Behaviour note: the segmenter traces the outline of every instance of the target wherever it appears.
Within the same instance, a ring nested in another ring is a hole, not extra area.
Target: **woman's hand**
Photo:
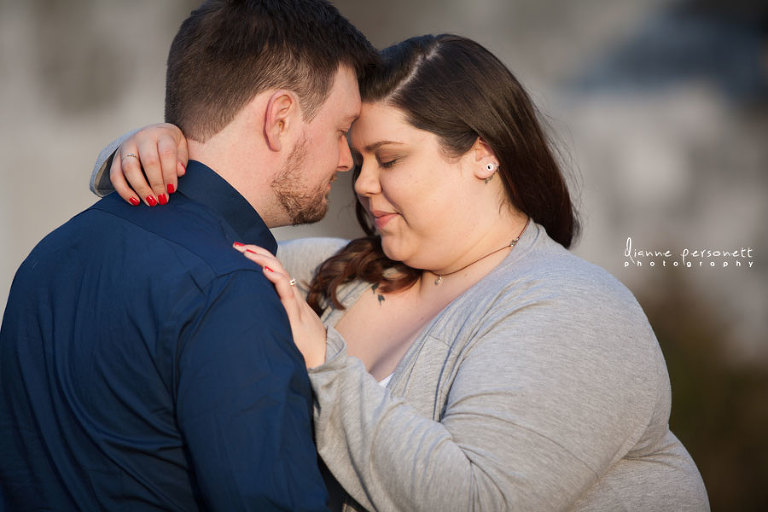
[[[122,144],[115,154],[110,171],[110,180],[117,193],[125,200],[135,206],[139,204],[138,196],[149,206],[166,204],[170,195],[177,190],[177,178],[185,173],[188,158],[187,141],[179,128],[171,124],[164,123],[147,126],[141,129]]]
[[[319,318],[306,302],[296,291],[295,282],[287,273],[278,259],[265,249],[257,246],[235,243],[234,248],[243,254],[249,259],[262,266],[264,274],[274,285],[288,316],[295,343],[304,357],[307,369],[321,365],[325,362],[327,330]]]

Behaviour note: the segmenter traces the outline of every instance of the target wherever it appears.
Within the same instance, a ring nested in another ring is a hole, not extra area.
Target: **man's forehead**
[[[343,121],[346,122],[351,123],[355,121],[359,117],[360,113],[360,108],[359,108],[355,111],[356,110],[351,110],[343,117]]]
[[[361,102],[358,81],[356,76],[352,69],[342,66],[335,75],[331,93],[326,102],[330,114],[335,118],[341,122],[350,123],[359,117],[361,106]]]
[[[343,122],[348,123],[354,122],[360,116],[362,105],[358,94],[350,94],[349,96],[345,97],[341,103],[340,102],[339,114]]]

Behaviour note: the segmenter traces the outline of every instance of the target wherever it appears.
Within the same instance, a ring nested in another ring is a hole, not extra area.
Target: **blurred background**
[[[633,291],[649,316],[667,358],[673,389],[672,430],[683,440],[702,472],[714,510],[767,510],[768,494],[768,242],[768,2],[744,0],[406,0],[377,1],[338,0],[335,5],[380,48],[415,34],[453,32],[474,38],[496,53],[528,88],[571,177],[582,215],[584,234],[574,252],[612,272]],[[105,144],[128,129],[163,120],[165,58],[172,36],[198,0],[28,0],[24,2],[0,0],[0,247],[0,312],[4,309],[14,271],[41,237],[96,200],[86,188],[94,158]],[[310,235],[356,236],[349,179],[341,179],[332,195],[333,209],[321,224],[275,230],[279,239]]]

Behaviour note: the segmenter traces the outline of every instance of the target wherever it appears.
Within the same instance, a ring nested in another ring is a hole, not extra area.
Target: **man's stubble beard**
[[[327,194],[326,189],[328,184],[323,184],[312,190],[307,191],[304,182],[303,171],[307,154],[306,147],[306,138],[302,138],[297,144],[292,151],[283,167],[271,183],[271,187],[277,199],[289,217],[292,225],[311,223],[321,220],[327,212],[328,208]]]

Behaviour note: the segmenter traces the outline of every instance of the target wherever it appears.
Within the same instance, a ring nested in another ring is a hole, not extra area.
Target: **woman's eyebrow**
[[[375,151],[384,145],[388,145],[392,144],[397,145],[405,145],[405,143],[395,141],[383,140],[369,145],[364,148],[364,152],[370,153]],[[354,159],[362,159],[362,154],[358,151],[350,144],[350,150]]]
[[[372,152],[380,148],[381,146],[391,144],[399,145],[403,145],[405,144],[401,142],[384,140],[385,141],[380,141],[369,145],[364,148],[368,152]]]

